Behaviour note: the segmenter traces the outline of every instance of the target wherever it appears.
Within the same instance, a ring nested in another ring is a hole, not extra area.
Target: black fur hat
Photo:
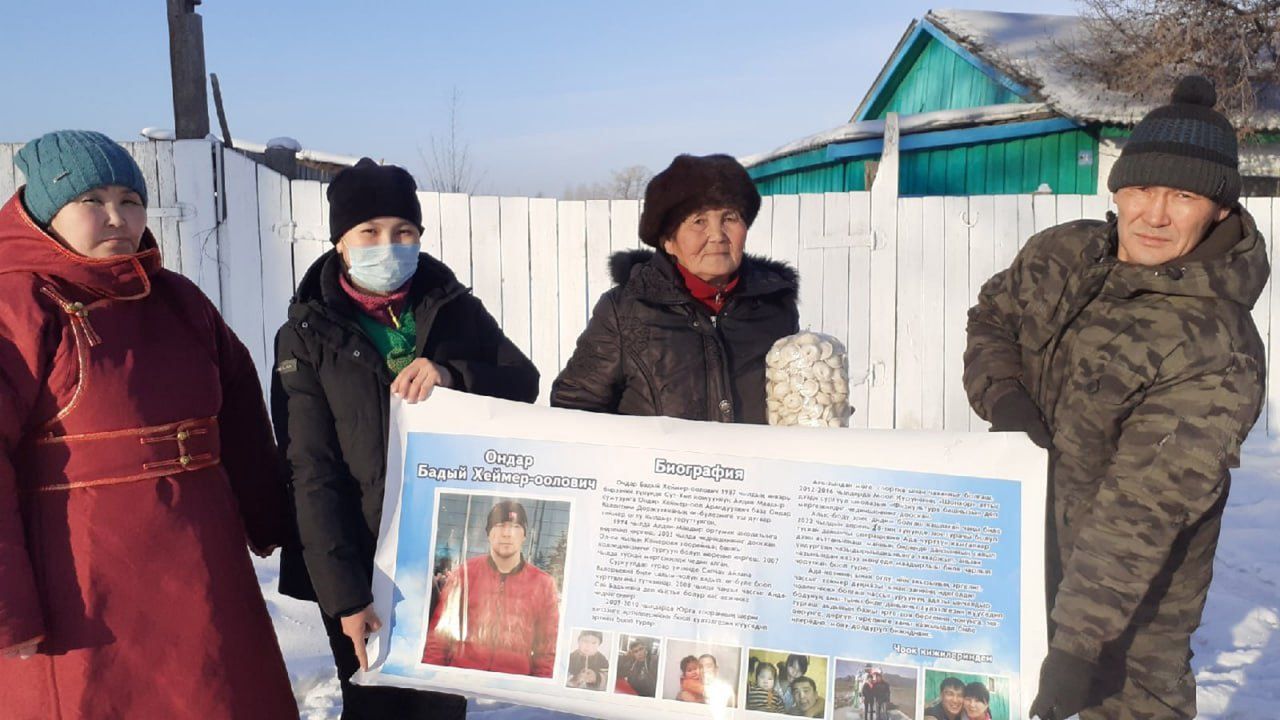
[[[677,156],[667,168],[653,177],[646,188],[644,204],[639,226],[639,238],[648,245],[659,248],[661,238],[670,235],[681,222],[692,213],[711,207],[731,207],[739,210],[748,226],[755,220],[761,204],[761,197],[745,168],[733,157],[722,154],[699,156],[683,154]]]

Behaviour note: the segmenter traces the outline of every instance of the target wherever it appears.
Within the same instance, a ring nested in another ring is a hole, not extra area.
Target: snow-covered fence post
[[[264,154],[264,162],[267,166],[291,180],[297,178],[297,155],[301,148],[300,144],[296,139],[285,137],[277,137],[268,140]]]
[[[216,202],[216,187],[221,184],[220,167],[215,167],[214,154],[222,151],[215,141],[202,139],[198,140],[179,140],[173,143],[176,186],[176,201],[179,208],[187,208],[178,221],[179,245],[182,273],[198,285],[215,306],[222,310],[220,259],[217,230],[221,220]]]
[[[896,314],[886,310],[897,305],[897,226],[899,183],[899,133],[898,114],[890,112],[885,119],[882,155],[871,190],[871,232],[872,240],[869,301],[870,317],[868,372],[864,378],[850,378],[851,385],[863,382],[868,385],[867,426],[873,428],[893,428],[895,419],[895,381],[897,326]]]

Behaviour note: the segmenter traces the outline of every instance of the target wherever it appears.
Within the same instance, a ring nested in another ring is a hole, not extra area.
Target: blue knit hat
[[[123,186],[138,193],[145,207],[147,203],[147,188],[140,168],[124,148],[103,134],[92,131],[63,130],[49,133],[27,143],[16,153],[15,160],[27,179],[23,200],[27,210],[37,222],[46,226],[62,207],[82,193],[107,185]]]

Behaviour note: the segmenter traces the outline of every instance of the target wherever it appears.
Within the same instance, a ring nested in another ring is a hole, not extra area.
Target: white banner
[[[374,585],[375,607],[385,626],[371,643],[372,669],[357,682],[454,691],[598,717],[750,717],[771,713],[854,720],[920,720],[932,707],[1007,720],[1026,717],[1047,645],[1043,585],[1046,454],[1020,434],[840,430],[729,425],[556,410],[437,389],[424,404],[392,404],[388,474]]]

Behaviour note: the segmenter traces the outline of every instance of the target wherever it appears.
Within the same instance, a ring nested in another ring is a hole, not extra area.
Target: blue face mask
[[[348,247],[349,276],[360,287],[374,292],[388,293],[402,287],[416,272],[421,246],[419,242],[412,244],[387,244],[364,247]]]

